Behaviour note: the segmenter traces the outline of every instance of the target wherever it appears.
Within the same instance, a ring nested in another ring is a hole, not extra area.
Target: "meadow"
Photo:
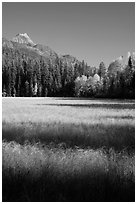
[[[3,201],[32,201],[59,201],[57,202],[86,201],[117,201],[130,202],[135,200],[135,104],[134,100],[96,100],[72,98],[43,98],[2,98],[2,136],[3,142],[2,149],[3,153],[2,170],[2,197]]]

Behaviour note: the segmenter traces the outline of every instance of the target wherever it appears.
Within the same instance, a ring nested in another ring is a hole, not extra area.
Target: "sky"
[[[2,5],[2,36],[11,39],[18,33],[27,33],[35,44],[36,43],[47,45],[59,54],[69,54],[75,57],[79,60],[83,60],[89,64],[87,65],[98,67],[102,60],[107,66],[115,59],[122,55],[126,57],[128,51],[132,52],[135,51],[135,3],[131,2],[116,2],[112,3],[104,2],[76,2],[78,3],[70,2],[38,2],[40,3],[32,2],[29,3],[25,2],[4,2]]]

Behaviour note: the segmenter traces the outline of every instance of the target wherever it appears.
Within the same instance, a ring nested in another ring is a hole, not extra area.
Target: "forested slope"
[[[100,63],[99,67],[92,67],[87,65],[84,61],[80,62],[74,57],[70,55],[64,55],[60,56],[48,46],[33,43],[33,42],[26,33],[24,34],[19,34],[14,37],[13,40],[8,40],[5,38],[2,39],[2,90],[3,96],[14,96],[21,97],[36,96],[40,97],[51,96],[69,96],[96,97],[119,98],[135,98],[135,59],[134,54],[129,54],[127,61],[127,63],[124,63],[123,56],[110,63],[110,64],[107,68],[103,62]]]

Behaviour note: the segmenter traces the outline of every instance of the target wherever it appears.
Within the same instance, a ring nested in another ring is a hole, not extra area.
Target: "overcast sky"
[[[83,60],[92,66],[99,66],[100,61],[104,61],[106,65],[121,55],[126,56],[128,51],[135,51],[135,3],[122,3],[118,2],[112,3],[95,3],[91,2],[87,3],[75,3],[71,2],[67,3],[46,3],[24,3],[13,3],[2,3],[2,36],[11,39],[18,33],[27,33],[35,44],[36,43],[47,45],[57,52],[59,54],[69,54],[75,56],[78,60]]]

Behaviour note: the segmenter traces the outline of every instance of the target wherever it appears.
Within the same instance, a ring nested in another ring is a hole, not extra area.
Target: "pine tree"
[[[99,66],[98,74],[102,80],[104,77],[106,77],[107,73],[107,70],[105,66],[104,62],[101,62]]]
[[[12,61],[11,66],[10,70],[11,68],[11,96],[15,96],[16,94],[15,86],[16,76],[16,72],[15,68],[14,61]]]
[[[27,80],[25,83],[25,96],[28,97],[29,95],[29,82]]]

